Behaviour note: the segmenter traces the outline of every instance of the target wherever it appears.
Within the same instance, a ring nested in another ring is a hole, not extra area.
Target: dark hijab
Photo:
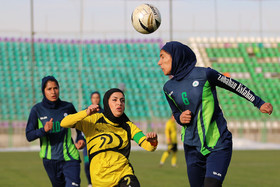
[[[101,97],[101,96],[99,92],[97,91],[93,91],[90,96],[90,100],[91,99],[93,94],[98,94],[100,99]],[[104,111],[102,107],[101,108],[100,103],[98,103],[99,107],[99,113],[103,113]]]
[[[56,81],[55,77],[51,76],[47,76],[42,79],[41,88],[43,94],[43,98],[42,102],[45,107],[52,109],[57,108],[61,102],[61,100],[59,98],[55,101],[53,102],[48,100],[45,95],[44,90],[46,86],[46,84],[48,81],[52,81],[56,82],[56,83],[59,89],[59,84],[57,80]]]
[[[187,76],[192,69],[194,68],[197,61],[196,58],[196,56],[192,50],[187,46],[179,42],[175,41],[170,41],[172,42],[167,42],[162,48],[162,49],[170,54],[172,58],[172,64],[171,75],[173,75],[173,78],[179,81],[180,80]]]
[[[93,91],[90,96],[90,98],[91,98],[93,94],[98,94],[101,99],[101,96],[99,92],[97,91]]]
[[[116,92],[120,92],[124,95],[123,91],[119,90],[121,89],[115,88],[111,88],[113,89],[108,90],[104,95],[103,101],[104,111],[103,113],[105,117],[109,119],[111,122],[121,124],[121,125],[126,123],[126,122],[130,121],[128,117],[127,117],[125,113],[124,113],[119,117],[115,117],[112,112],[109,106],[109,104],[108,102],[111,95]]]

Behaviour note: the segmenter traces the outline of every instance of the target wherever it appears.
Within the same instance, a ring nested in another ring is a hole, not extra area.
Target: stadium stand
[[[124,85],[127,98],[127,108],[126,113],[134,119],[160,118],[168,115],[170,111],[163,95],[162,86],[167,78],[163,76],[160,69],[157,64],[161,40],[127,40],[123,41],[119,40],[114,41],[88,40],[84,41],[43,39],[37,39],[34,43],[34,60],[32,63],[32,46],[29,39],[25,39],[4,38],[0,40],[1,60],[1,72],[0,79],[3,84],[1,87],[1,114],[0,118],[3,120],[22,120],[27,119],[32,104],[41,100],[40,82],[41,78],[49,74],[53,75],[59,80],[61,87],[61,96],[63,100],[73,102],[77,109],[85,108],[90,102],[89,96],[93,90],[97,90],[103,93],[111,87],[117,87]],[[32,94],[32,83],[34,83],[35,92]]]
[[[170,111],[161,87],[168,78],[163,75],[157,64],[162,41],[158,39],[152,40],[71,40],[35,39],[33,47],[29,38],[0,38],[0,101],[1,105],[0,120],[0,134],[18,134],[23,131],[28,115],[33,104],[40,101],[42,97],[40,88],[41,78],[47,75],[54,75],[60,82],[61,99],[72,102],[78,110],[85,108],[90,102],[89,96],[92,91],[97,90],[103,93],[111,87],[117,87],[124,88],[127,99],[126,112],[129,117],[145,131],[151,129],[162,132],[165,120],[170,116]],[[218,96],[225,115],[228,120],[228,125],[231,131],[241,137],[247,135],[251,139],[265,141],[280,142],[278,135],[280,128],[279,120],[280,116],[278,93],[280,89],[280,39],[238,38],[190,38],[188,42],[197,55],[198,66],[212,67],[230,77],[238,80],[250,88],[265,100],[272,103],[275,109],[271,116],[261,115],[250,103],[234,94],[218,87]],[[10,138],[5,144],[13,144],[18,141]],[[34,50],[33,62],[32,59],[32,46]]]

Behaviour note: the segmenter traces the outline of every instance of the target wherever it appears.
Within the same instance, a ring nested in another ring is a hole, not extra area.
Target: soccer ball
[[[132,13],[131,18],[132,24],[136,31],[137,31],[143,34],[148,34],[152,33],[158,29],[161,23],[161,16],[159,11],[155,6],[148,4],[144,4],[137,6]]]

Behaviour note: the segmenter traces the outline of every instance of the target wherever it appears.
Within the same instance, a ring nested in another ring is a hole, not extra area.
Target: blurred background
[[[235,139],[235,145],[241,147],[245,145],[253,146],[252,142],[262,148],[280,147],[280,113],[278,109],[280,105],[279,97],[280,85],[280,35],[279,13],[280,1],[276,0],[157,0],[151,1],[131,0],[10,0],[10,1],[0,0],[0,149],[38,148],[39,142],[28,143],[25,138],[25,127],[31,107],[42,100],[41,85],[41,78],[47,75],[54,75],[60,83],[60,99],[72,102],[78,111],[83,109],[90,104],[90,95],[92,91],[98,91],[103,95],[108,88],[117,87],[124,89],[126,96],[126,113],[134,123],[146,132],[152,130],[158,132],[160,141],[164,143],[164,125],[170,116],[171,112],[162,90],[163,84],[169,79],[163,75],[157,64],[161,46],[166,42],[172,40],[180,41],[190,46],[196,53],[199,66],[211,67],[245,84],[264,100],[273,104],[275,110],[271,116],[263,114],[249,102],[228,91],[218,88],[218,93],[220,104],[228,121],[228,126]],[[146,2],[157,7],[160,11],[162,20],[160,28],[152,34],[145,35],[136,32],[131,24],[131,14],[136,6]]]

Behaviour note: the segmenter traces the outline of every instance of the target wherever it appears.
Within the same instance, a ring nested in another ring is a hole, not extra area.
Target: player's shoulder
[[[191,73],[192,74],[197,74],[201,75],[205,74],[208,70],[209,67],[197,67],[193,68],[193,69]]]
[[[166,82],[163,87],[164,92],[168,91],[170,87],[174,85],[176,81],[176,80],[172,78],[167,81]]]
[[[61,104],[63,105],[67,105],[65,106],[70,105],[74,105],[72,103],[67,101],[61,100]]]
[[[127,121],[126,123],[131,126],[136,126],[136,124],[135,124],[131,121]]]
[[[39,102],[34,105],[33,106],[31,109],[32,110],[39,110],[42,106],[43,108],[43,103],[41,102]]]
[[[72,108],[73,107],[74,109],[74,107],[73,103],[66,101],[61,101],[60,104],[61,107],[65,107],[69,108],[67,107]]]

